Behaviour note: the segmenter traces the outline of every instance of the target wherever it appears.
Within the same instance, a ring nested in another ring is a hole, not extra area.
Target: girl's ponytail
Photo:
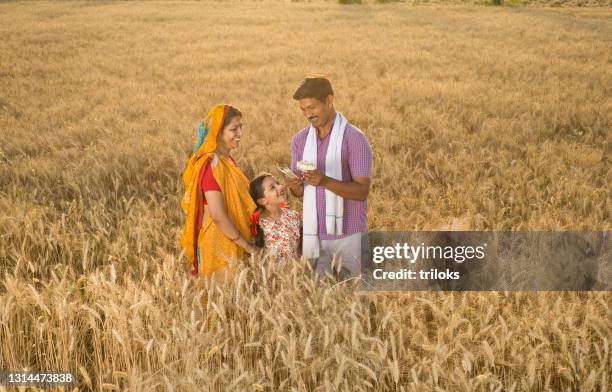
[[[251,234],[256,246],[261,248],[265,247],[265,240],[263,231],[259,223],[259,219],[261,214],[260,206],[259,208],[258,206],[251,216]]]
[[[263,181],[266,177],[273,176],[269,173],[262,173],[250,182],[249,187],[250,195],[257,206],[256,210],[255,210],[251,216],[251,233],[252,237],[255,241],[255,245],[262,248],[265,247],[265,240],[263,231],[259,223],[259,219],[261,214],[264,208],[258,204],[258,199],[262,198],[264,193],[263,186]]]

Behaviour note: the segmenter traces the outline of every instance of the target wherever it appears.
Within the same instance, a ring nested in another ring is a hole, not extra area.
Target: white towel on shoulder
[[[316,197],[316,187],[306,183],[304,187],[303,218],[303,255],[307,258],[319,258],[318,219]],[[325,162],[325,175],[336,180],[342,181],[341,151],[344,134],[347,124],[347,120],[341,113],[337,113],[331,132]],[[325,194],[325,212],[326,230],[328,234],[343,235],[343,198],[326,189]],[[311,124],[301,160],[317,163],[317,131]]]

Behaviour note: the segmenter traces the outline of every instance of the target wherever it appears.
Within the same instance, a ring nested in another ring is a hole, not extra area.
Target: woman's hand
[[[248,244],[247,248],[245,248],[245,251],[251,255],[255,255],[261,252],[262,250],[262,248],[252,244]]]
[[[241,235],[239,239],[235,241],[236,244],[241,247],[249,254],[255,254],[260,253],[262,249],[245,240]]]

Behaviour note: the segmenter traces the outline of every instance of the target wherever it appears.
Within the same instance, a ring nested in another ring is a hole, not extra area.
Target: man
[[[368,231],[367,204],[372,166],[372,149],[365,135],[358,129],[349,123],[334,107],[334,95],[330,81],[323,77],[306,77],[292,96],[298,101],[301,111],[311,124],[297,133],[292,140],[292,159],[291,168],[298,178],[286,178],[286,184],[295,196],[304,198],[304,226],[303,255],[310,259],[316,271],[321,275],[329,272],[337,276],[356,276],[360,275],[362,255],[361,237]],[[298,161],[309,161],[316,165],[316,170],[298,170]],[[340,272],[339,265],[343,266]]]

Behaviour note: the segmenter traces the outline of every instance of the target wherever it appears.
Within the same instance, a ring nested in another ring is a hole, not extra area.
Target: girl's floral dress
[[[285,208],[281,208],[281,217],[278,222],[271,218],[261,217],[259,221],[259,225],[263,229],[266,250],[274,257],[282,260],[299,259],[299,254],[298,249],[301,230],[301,218],[298,212]]]

